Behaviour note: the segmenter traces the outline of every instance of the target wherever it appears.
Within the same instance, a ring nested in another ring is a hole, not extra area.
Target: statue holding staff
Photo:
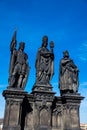
[[[53,52],[54,44],[52,41],[50,44],[50,48],[52,49],[48,50],[47,48],[48,42],[48,37],[46,36],[45,35],[42,39],[42,45],[39,49],[37,54],[35,68],[36,66],[36,84],[47,85],[51,84],[50,83],[51,78],[52,79],[54,72],[54,53]]]
[[[18,50],[16,48],[16,43],[17,45],[16,38],[16,32],[14,32],[14,35],[11,42],[10,46],[11,56],[10,62],[9,77],[9,88],[11,88],[24,89],[25,86],[28,78],[29,70],[28,59],[28,55],[24,52],[25,44],[24,42],[20,42]]]

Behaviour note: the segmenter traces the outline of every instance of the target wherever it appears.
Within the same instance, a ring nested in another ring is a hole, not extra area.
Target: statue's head
[[[25,47],[25,43],[24,42],[20,42],[19,45],[19,49],[21,49],[23,51]]]
[[[42,47],[47,47],[48,43],[48,37],[47,36],[43,36],[42,41]]]
[[[63,52],[63,57],[65,58],[69,58],[69,52],[67,50]]]

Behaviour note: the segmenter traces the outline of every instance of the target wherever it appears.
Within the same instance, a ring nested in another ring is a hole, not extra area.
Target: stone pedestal
[[[21,122],[22,108],[22,103],[24,98],[27,93],[23,91],[17,90],[11,89],[13,90],[9,89],[4,91],[3,92],[3,96],[5,97],[6,103],[5,110],[4,119],[3,126],[3,130],[21,130]]]
[[[80,122],[79,111],[81,100],[85,97],[80,96],[80,94],[78,93],[73,94],[75,93],[71,94],[66,94],[61,97],[62,98],[63,110],[63,130],[80,130]]]
[[[3,96],[4,96],[6,101],[5,112],[3,128],[3,130],[80,130],[80,122],[79,111],[81,100],[85,97],[80,96],[80,94],[76,93],[71,93],[65,94],[62,96],[57,97],[53,91],[52,93],[52,87],[50,86],[46,88],[45,90],[46,86],[35,86],[34,87],[31,94],[28,94],[28,93],[21,90],[16,90],[10,89],[6,90],[3,92]]]
[[[81,100],[85,97],[80,96],[80,94],[66,94],[60,97],[55,97],[55,98],[52,108],[52,130],[80,130],[80,122],[79,111]]]
[[[51,106],[52,108],[52,103],[54,99],[54,94],[56,93],[52,92],[52,88],[53,87],[49,86],[44,85],[46,86],[42,85],[39,85],[41,86],[36,87],[38,86],[34,86],[34,88],[32,92],[32,93],[34,97],[34,108],[33,106],[34,114],[34,130],[52,130],[52,124],[51,124],[52,119],[51,112],[52,114],[52,110]]]

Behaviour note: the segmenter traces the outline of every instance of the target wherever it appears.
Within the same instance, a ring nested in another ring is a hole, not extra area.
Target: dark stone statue
[[[63,52],[63,54],[64,55],[60,62],[60,68],[59,72],[60,70],[59,81],[59,86],[61,94],[61,95],[68,92],[69,93],[74,93],[78,91],[79,82],[78,79],[78,73],[79,71],[77,67],[74,63],[72,59],[69,58],[69,53],[70,52],[67,51]]]
[[[52,91],[53,86],[49,83],[54,73],[54,52],[53,54],[54,43],[50,41],[50,49],[47,48],[48,42],[48,37],[44,36],[42,40],[42,46],[39,48],[36,59],[36,81],[34,85],[31,93],[25,92],[27,91],[22,91],[22,88],[23,90],[27,81],[29,71],[28,58],[27,54],[24,51],[25,43],[21,42],[18,49],[16,49],[17,42],[16,39],[16,31],[13,36],[12,41],[10,45],[11,57],[10,61],[9,78],[9,88],[3,91],[3,95],[5,99],[5,111],[2,130],[81,130],[80,127],[80,120],[79,111],[81,100],[85,99],[78,93],[73,93],[78,91],[78,69],[76,65],[74,64],[73,60],[69,58],[69,54],[68,51],[63,52],[64,56],[60,62],[60,77],[59,84],[61,95],[62,96],[55,96],[56,93]],[[66,93],[70,92],[70,94]]]
[[[18,50],[16,48],[17,41],[16,40],[16,30],[15,32],[12,39],[10,46],[11,56],[10,62],[9,77],[9,88],[11,88],[24,89],[25,86],[28,78],[29,70],[28,59],[28,55],[24,52],[25,44],[24,42],[20,42]]]
[[[36,66],[36,84],[47,85],[51,84],[50,83],[50,81],[54,73],[54,56],[53,52],[54,44],[51,40],[50,45],[50,50],[47,49],[48,41],[48,37],[46,36],[45,35],[42,39],[42,45],[39,49],[37,54],[35,68]]]

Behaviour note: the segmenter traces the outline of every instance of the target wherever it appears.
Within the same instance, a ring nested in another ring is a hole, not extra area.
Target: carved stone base
[[[33,87],[32,91],[47,91],[52,92],[52,88],[51,84],[46,85],[42,84],[35,84]]]
[[[84,97],[80,96],[80,94],[66,94],[60,97],[55,97],[55,98],[52,108],[52,126],[53,126],[52,130],[59,130],[57,129],[64,130],[80,130],[80,124],[79,109],[81,101]]]
[[[4,130],[21,130],[20,126],[7,126],[9,127],[4,126],[3,129]]]
[[[3,130],[21,130],[21,124],[20,126],[21,122],[21,118],[22,108],[22,103],[24,98],[27,93],[23,91],[14,90],[10,89],[3,91],[3,96],[4,96],[6,101],[5,112],[3,126]]]
[[[37,91],[34,90],[32,93],[34,97],[34,105],[33,109],[34,113],[34,121],[33,119],[34,123],[34,130],[52,130],[51,123],[52,118],[51,114],[52,110],[51,108],[52,104],[53,101],[55,96],[54,95],[55,93],[51,91],[46,91],[46,88],[44,91],[38,90],[39,91],[35,90]]]
[[[5,114],[4,119],[3,130],[80,130],[80,124],[79,109],[81,101],[84,97],[80,96],[81,95],[76,93],[74,94],[65,94],[62,96],[57,97],[54,92],[44,89],[43,91],[40,89],[37,90],[37,86],[36,88],[34,88],[31,94],[29,94],[26,92],[18,90],[13,90],[9,89],[4,91],[3,93],[3,97],[4,95],[6,101]]]
[[[79,109],[81,101],[84,97],[80,96],[80,94],[78,93],[74,93],[72,94],[66,94],[62,96],[63,103],[64,109],[64,114],[65,118],[63,118],[64,126],[64,130],[80,130],[80,124]]]

